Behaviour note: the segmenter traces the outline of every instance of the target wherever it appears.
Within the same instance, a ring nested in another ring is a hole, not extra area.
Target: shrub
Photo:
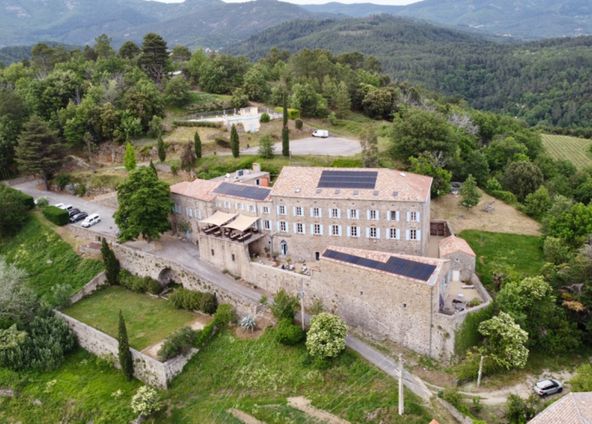
[[[576,392],[588,392],[592,391],[592,364],[584,364],[577,368],[575,376],[571,380],[572,390]]]
[[[194,291],[183,288],[179,288],[169,295],[169,300],[177,309],[198,310],[208,314],[213,314],[216,310],[218,305],[216,295],[213,293]]]
[[[303,121],[300,119],[296,119],[295,122],[295,126],[297,130],[302,130],[303,128]]]
[[[55,177],[54,181],[57,186],[60,190],[64,190],[66,186],[72,182],[72,177],[68,174],[60,174]]]
[[[270,120],[270,115],[267,113],[263,113],[260,118],[260,122],[263,123],[269,123],[271,119]]]
[[[490,192],[491,195],[496,198],[503,201],[504,202],[509,204],[513,204],[517,203],[517,199],[515,195],[512,193],[508,191],[500,190],[496,190]]]
[[[1,207],[0,218],[0,237],[7,235],[15,234],[25,223],[29,217],[26,211],[31,208],[29,205],[29,199],[26,199],[21,192],[8,187],[0,183],[0,203]],[[34,205],[33,198],[29,196],[31,204]]]
[[[306,345],[308,353],[313,357],[323,359],[336,358],[345,348],[345,340],[347,333],[347,327],[340,317],[327,313],[323,312],[314,317],[307,336]]]
[[[49,202],[47,198],[43,197],[39,198],[37,200],[36,206],[41,209],[49,205]]]
[[[510,394],[506,403],[506,411],[505,416],[510,424],[517,424],[526,423],[536,415],[536,409],[537,399],[531,395],[528,400],[524,400],[516,394]]]
[[[362,168],[363,166],[362,161],[361,159],[349,158],[338,158],[340,159],[336,159],[331,163],[331,167],[338,168]]]
[[[447,388],[442,391],[438,392],[438,396],[446,401],[452,405],[458,410],[465,415],[469,415],[470,414],[468,406],[464,402],[462,397],[458,390],[451,388]]]
[[[291,320],[285,319],[281,319],[276,329],[275,334],[275,339],[280,343],[286,345],[294,345],[298,344],[304,340],[305,334],[301,327],[295,324]]]
[[[275,295],[273,303],[271,307],[271,311],[275,318],[279,320],[286,319],[293,321],[294,314],[297,310],[299,302],[297,298],[298,297],[288,294],[283,288]]]
[[[338,121],[335,113],[333,112],[331,112],[328,117],[328,120],[330,124],[334,126],[337,125]]]
[[[6,196],[8,196],[12,199],[21,204],[24,208],[28,210],[32,210],[35,206],[34,198],[33,197],[11,187],[7,186],[3,184],[0,184],[0,201]]]
[[[176,176],[178,173],[179,167],[176,165],[171,165],[171,171],[172,175]]]
[[[197,332],[197,336],[195,342],[195,347],[202,347],[221,329],[226,327],[235,320],[235,312],[232,306],[228,304],[219,305],[212,321],[201,330]]]
[[[300,109],[288,108],[288,118],[291,120],[295,120],[300,118]],[[281,107],[276,107],[274,110],[279,113],[281,113],[283,112],[283,108]]]
[[[231,142],[222,137],[216,137],[215,140],[216,145],[223,148],[227,148],[227,149],[231,147],[230,143]]]
[[[174,121],[173,124],[174,127],[191,127],[214,128],[220,128],[222,127],[222,123],[218,122],[196,121]]]
[[[51,222],[59,226],[63,226],[69,223],[69,215],[67,211],[63,209],[53,206],[48,206],[43,209],[43,215]]]
[[[179,355],[188,353],[191,349],[196,337],[196,332],[189,327],[184,327],[165,339],[165,340],[158,352],[158,357],[160,361],[165,361]]]
[[[493,305],[490,306],[475,312],[468,314],[462,324],[456,332],[455,341],[455,353],[460,356],[464,355],[471,347],[475,346],[482,341],[483,338],[478,330],[479,324],[484,321],[492,318],[494,311]]]
[[[126,270],[121,270],[119,277],[119,283],[124,287],[135,292],[143,293],[148,292],[154,294],[158,294],[162,291],[162,287],[159,282],[149,277],[140,277],[132,274]]]
[[[146,289],[149,293],[156,295],[162,292],[163,288],[159,282],[151,278],[147,277],[145,277],[145,281]]]
[[[141,386],[131,400],[131,407],[134,412],[135,413],[145,417],[149,416],[154,413],[160,410],[161,407],[158,393],[155,389],[148,386]]]

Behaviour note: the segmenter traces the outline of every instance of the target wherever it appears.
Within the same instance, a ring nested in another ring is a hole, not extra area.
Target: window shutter
[[[410,231],[408,230],[406,230],[406,240],[410,240]]]
[[[406,219],[408,223],[410,220],[410,213],[409,210],[406,214]]]
[[[396,239],[399,240],[400,238],[400,230],[398,229],[396,229]]]
[[[376,230],[376,238],[379,239],[380,239],[381,235],[381,230],[382,229],[378,228]]]
[[[341,238],[342,234],[342,227],[340,224],[338,227],[338,234]]]
[[[371,214],[370,216],[370,210],[367,210],[367,220],[371,220],[370,219]]]
[[[276,210],[278,217],[280,214],[280,207],[278,204],[277,208],[277,212]]]
[[[280,229],[280,222],[278,222],[280,221],[276,222],[276,228],[279,233]]]
[[[419,230],[416,231],[417,239],[418,241],[421,240],[421,231]]]
[[[398,211],[396,211],[396,221],[400,221],[400,212]]]
[[[347,225],[346,230],[347,237],[351,237],[351,228],[352,227],[348,226]]]
[[[320,235],[323,235],[323,226],[321,223],[320,228]]]
[[[378,210],[376,210],[376,220],[379,220],[380,218],[380,211]]]
[[[368,226],[366,229],[366,237],[369,238],[370,238],[370,229]]]
[[[297,233],[297,223],[294,223],[293,226],[293,232],[296,233]]]
[[[420,212],[417,212],[416,216],[417,218],[418,223],[421,219],[421,217]]]

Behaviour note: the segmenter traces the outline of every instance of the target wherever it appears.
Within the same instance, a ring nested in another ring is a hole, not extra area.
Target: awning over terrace
[[[205,225],[212,225],[217,227],[221,227],[234,219],[238,215],[234,214],[217,211],[212,215],[204,220],[200,221],[200,224]]]
[[[224,225],[224,228],[228,228],[242,232],[244,232],[254,225],[259,219],[258,217],[253,217],[240,214],[239,213],[238,217],[230,222]]]

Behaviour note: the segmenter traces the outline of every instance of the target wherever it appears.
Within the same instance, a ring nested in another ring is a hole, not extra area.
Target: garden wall
[[[134,376],[146,384],[160,388],[166,389],[169,381],[182,371],[185,365],[197,351],[196,349],[184,356],[179,356],[163,363],[134,349],[130,349],[134,364]],[[118,341],[114,338],[86,324],[58,311],[54,312],[63,319],[64,319],[75,334],[81,347],[93,354],[106,359],[113,363],[118,368],[120,368],[118,357]]]
[[[103,271],[96,276],[91,280],[82,288],[70,298],[70,303],[74,304],[93,293],[99,288],[107,283],[105,272]]]

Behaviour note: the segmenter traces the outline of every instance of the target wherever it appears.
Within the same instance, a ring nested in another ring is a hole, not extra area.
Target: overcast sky
[[[403,5],[417,2],[422,0],[339,0],[340,3],[372,3],[386,5]],[[288,2],[296,4],[323,4],[329,2],[333,0],[281,0]],[[178,3],[184,0],[155,0],[170,3]],[[222,0],[228,2],[242,2],[246,0]]]

